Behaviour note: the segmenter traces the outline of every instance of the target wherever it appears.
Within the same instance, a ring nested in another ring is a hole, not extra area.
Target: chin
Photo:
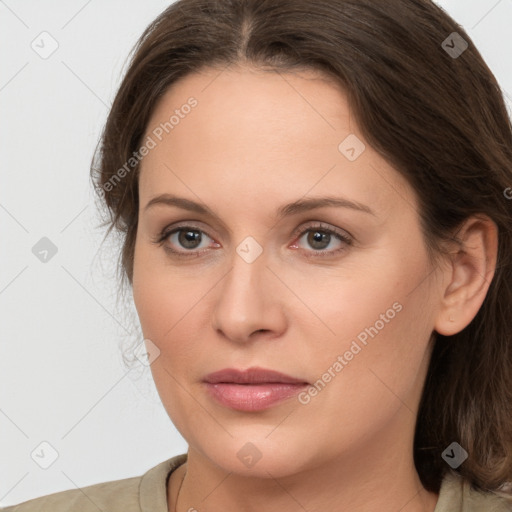
[[[200,450],[211,462],[226,472],[231,472],[243,476],[249,476],[261,478],[282,478],[296,473],[306,469],[311,461],[303,448],[308,445],[308,439],[295,443],[291,440],[285,443],[281,440],[277,442],[265,436],[269,434],[266,428],[265,433],[253,436],[249,435],[237,435],[232,438],[227,436],[216,442],[211,440],[206,448]],[[309,445],[310,450],[314,448]]]

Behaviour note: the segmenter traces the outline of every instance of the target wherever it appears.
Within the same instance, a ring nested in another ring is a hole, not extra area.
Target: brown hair
[[[418,414],[414,445],[414,460],[423,486],[437,493],[448,467],[440,455],[455,440],[469,453],[469,458],[456,470],[477,489],[499,492],[512,477],[512,352],[510,322],[512,318],[512,273],[511,202],[507,193],[512,185],[512,128],[500,86],[463,28],[430,0],[181,0],[171,5],[150,24],[140,38],[112,106],[91,171],[92,180],[110,216],[108,234],[115,227],[123,242],[119,272],[131,285],[138,214],[138,159],[131,158],[138,150],[157,101],[177,79],[202,68],[246,64],[273,71],[318,70],[337,80],[346,92],[353,114],[366,141],[405,177],[418,195],[423,235],[433,261],[443,250],[442,242],[450,239],[463,221],[473,214],[485,214],[497,224],[499,237],[497,267],[484,303],[471,323],[458,334],[447,337],[434,332],[435,343]],[[455,31],[469,46],[460,56],[449,52],[449,48],[464,48]]]

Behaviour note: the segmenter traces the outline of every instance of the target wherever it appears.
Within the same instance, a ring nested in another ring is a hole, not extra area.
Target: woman
[[[188,453],[164,461],[142,476],[52,494],[4,510],[141,510],[145,512],[245,510],[325,510],[431,512],[512,511],[512,347],[508,321],[512,316],[511,266],[512,128],[498,84],[466,33],[444,11],[428,0],[181,0],[170,6],[144,31],[108,117],[92,179],[111,216],[109,229],[123,232],[121,264],[124,280],[132,289],[155,384],[169,416],[189,445]]]

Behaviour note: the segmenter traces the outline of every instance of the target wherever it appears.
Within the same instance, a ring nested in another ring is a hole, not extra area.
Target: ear
[[[460,242],[456,249],[450,253],[450,264],[446,267],[444,283],[447,283],[442,290],[441,306],[438,312],[434,328],[441,335],[449,336],[460,332],[471,322],[478,312],[484,300],[495,272],[498,246],[498,229],[495,223],[487,216],[481,215],[468,218],[462,225],[457,234],[457,238]]]

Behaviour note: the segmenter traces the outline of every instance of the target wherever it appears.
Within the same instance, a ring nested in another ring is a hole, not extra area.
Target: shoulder
[[[512,512],[512,495],[507,498],[491,492],[485,492],[474,489],[469,482],[454,471],[449,471],[445,476],[442,481],[438,502],[434,512]]]
[[[72,489],[29,500],[14,506],[0,509],[3,512],[47,512],[81,511],[85,512],[103,510],[116,510],[116,506],[122,506],[126,512],[140,511],[138,495],[138,488],[142,477],[135,477],[97,484],[77,489]]]
[[[186,460],[186,454],[182,454],[162,462],[149,470],[141,476],[134,477],[100,483],[81,488],[72,489],[29,500],[17,505],[1,508],[0,512],[95,512],[99,510],[111,512],[150,512],[167,512],[167,495],[166,484],[169,474]]]

